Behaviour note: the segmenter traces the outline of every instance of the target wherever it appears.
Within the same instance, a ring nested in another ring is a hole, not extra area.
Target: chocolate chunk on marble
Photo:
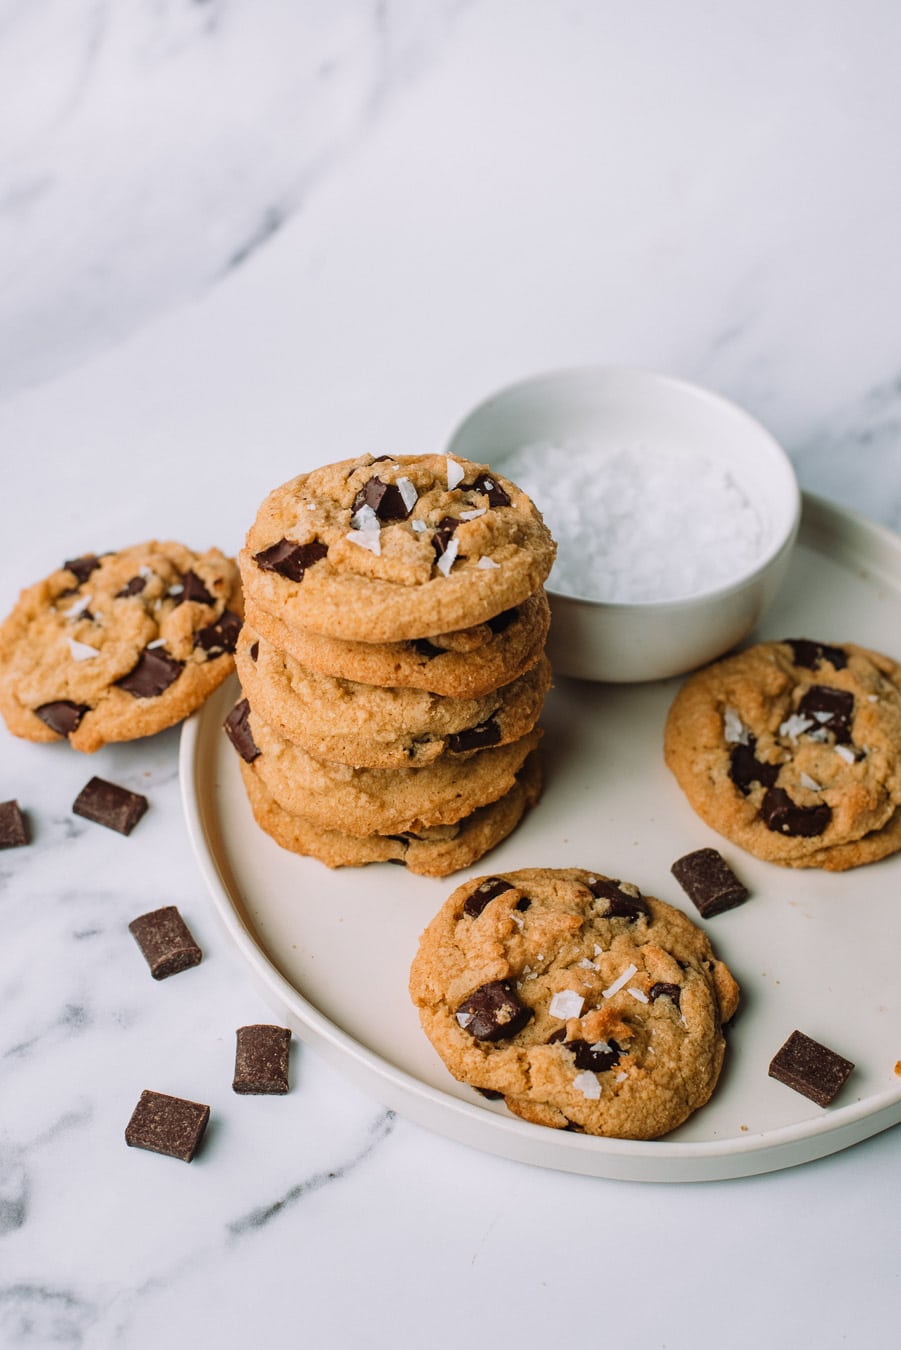
[[[776,1054],[769,1066],[768,1074],[823,1107],[831,1103],[854,1069],[854,1063],[796,1029]]]
[[[273,1025],[257,1024],[239,1028],[236,1033],[236,1052],[233,1091],[247,1095],[284,1094],[289,1090],[288,1076],[291,1033],[289,1029]]]
[[[86,705],[81,705],[69,700],[58,700],[40,706],[34,709],[35,715],[39,717],[48,727],[59,735],[67,737],[78,727],[83,717],[91,709]]]
[[[532,1010],[520,1000],[511,983],[506,980],[497,980],[482,985],[460,1004],[456,1011],[457,1023],[476,1039],[492,1042],[513,1037],[526,1025],[533,1015]]]
[[[463,913],[469,917],[476,918],[481,914],[489,902],[497,896],[513,888],[511,884],[499,877],[489,877],[478,886],[474,892],[468,896],[463,906]]]
[[[834,734],[837,743],[847,743],[851,741],[851,726],[854,710],[854,695],[850,692],[823,685],[813,685],[804,694],[797,709],[798,714],[815,722]]]
[[[138,917],[129,923],[129,928],[147,962],[154,979],[161,980],[199,964],[202,958],[202,953],[176,906],[166,906]]]
[[[261,569],[275,572],[289,580],[300,582],[309,568],[328,555],[328,546],[322,542],[315,540],[302,545],[284,538],[275,544],[254,555],[254,560]]]
[[[76,798],[72,809],[75,814],[128,836],[147,810],[149,805],[147,797],[95,776],[91,778]]]
[[[671,872],[704,918],[709,918],[740,905],[749,898],[749,893],[717,850],[710,848],[704,848],[682,856],[671,865]]]
[[[193,640],[195,647],[205,651],[210,657],[234,652],[242,625],[242,619],[232,611],[226,609],[217,621],[196,631]]]
[[[227,716],[223,725],[227,735],[236,750],[247,763],[251,763],[262,753],[255,743],[249,724],[250,705],[246,698],[239,701]]]
[[[154,648],[146,648],[142,653],[135,667],[125,676],[115,682],[118,687],[136,698],[150,698],[160,696],[179,676],[183,668],[183,664],[162,650]]]
[[[788,836],[801,837],[816,837],[823,833],[830,823],[833,815],[827,802],[808,807],[798,806],[783,788],[770,787],[765,794],[760,807],[760,816],[768,829]]]
[[[192,1161],[203,1137],[210,1117],[210,1107],[206,1105],[149,1090],[144,1090],[125,1130],[125,1140],[128,1145],[174,1157],[186,1162]]]
[[[11,800],[0,803],[0,849],[24,846],[29,843],[29,838],[25,820],[17,800]]]
[[[498,744],[501,739],[501,730],[497,721],[492,717],[485,722],[473,727],[464,729],[460,732],[449,735],[447,739],[447,745],[449,750],[455,753],[460,753],[487,747]]]
[[[792,648],[794,664],[807,669],[816,670],[823,662],[827,662],[837,670],[847,668],[847,655],[842,648],[805,639],[783,639]]]

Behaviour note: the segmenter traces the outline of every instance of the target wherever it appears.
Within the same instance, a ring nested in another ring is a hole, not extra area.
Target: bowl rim
[[[460,454],[455,444],[489,409],[529,391],[578,379],[624,379],[669,387],[677,393],[711,404],[716,409],[743,422],[768,448],[776,464],[781,468],[780,493],[785,503],[787,523],[776,530],[774,539],[751,568],[711,588],[668,599],[619,601],[603,600],[546,587],[548,595],[555,600],[617,614],[674,614],[714,600],[720,600],[755,585],[766,571],[794,544],[800,525],[802,506],[801,488],[790,455],[769,429],[744,407],[718,392],[678,376],[637,366],[598,364],[583,364],[540,371],[507,384],[482,398],[457,423],[447,441],[446,454]],[[503,472],[502,459],[496,471]]]

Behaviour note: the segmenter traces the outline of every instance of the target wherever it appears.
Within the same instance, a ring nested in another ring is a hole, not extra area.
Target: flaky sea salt
[[[448,490],[452,490],[458,486],[463,479],[464,475],[464,471],[460,464],[454,459],[449,456],[446,456]]]
[[[99,649],[68,637],[67,641],[72,658],[78,662],[92,659],[98,656],[100,653]]]
[[[523,446],[504,458],[503,471],[534,499],[559,546],[549,586],[568,595],[609,602],[644,602],[681,598],[718,588],[742,574],[759,558],[766,541],[766,528],[756,508],[729,472],[699,453],[670,454],[641,443],[607,451],[586,441],[546,442]]]
[[[584,998],[574,991],[564,990],[554,994],[549,1005],[549,1012],[551,1016],[563,1020],[579,1017],[584,1004]]]
[[[586,1099],[595,1100],[599,1099],[601,1095],[601,1085],[596,1075],[589,1071],[582,1071],[573,1078],[573,1086],[579,1090]]]
[[[613,996],[628,983],[632,976],[637,973],[637,967],[631,962],[618,978],[609,986],[602,991],[603,997],[608,998]]]

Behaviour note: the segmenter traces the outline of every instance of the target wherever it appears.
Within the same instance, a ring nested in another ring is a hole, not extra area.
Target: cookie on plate
[[[310,670],[245,627],[236,646],[237,669],[242,687],[255,713],[285,738],[317,757],[359,767],[392,768],[420,766],[432,763],[445,753],[463,754],[514,741],[528,733],[538,720],[551,680],[550,665],[543,655],[533,668],[508,685],[476,699],[442,697],[419,689],[382,687],[336,678]]]
[[[526,494],[486,467],[443,455],[380,457],[362,456],[299,475],[271,493],[262,504],[239,558],[244,587],[253,604],[292,627],[344,640],[383,643],[414,639],[474,627],[521,603],[543,585],[554,559],[555,546],[540,514]]]
[[[318,758],[285,739],[250,707],[249,728],[259,755],[253,760],[256,771],[275,800],[290,813],[306,817],[323,828],[340,828],[342,832],[359,836],[375,833],[388,834],[453,823],[509,791],[528,754],[537,746],[541,733],[537,728],[514,742],[481,750],[465,759],[447,754],[420,768],[363,768]]]
[[[251,809],[258,826],[285,850],[317,859],[331,868],[389,862],[405,865],[410,872],[425,876],[442,877],[473,864],[510,834],[540,796],[542,781],[540,759],[537,751],[529,755],[506,795],[454,823],[391,836],[376,834],[361,837],[332,828],[323,828],[306,818],[287,813],[271,796],[252,762],[240,761],[240,767]]]
[[[719,1077],[725,1045],[722,1028],[738,1007],[739,988],[725,965],[715,957],[706,935],[678,910],[628,884],[586,870],[538,868],[470,879],[456,889],[423,933],[411,970],[410,991],[426,1034],[454,1077],[483,1091],[501,1093],[512,1112],[534,1123],[615,1137],[651,1140],[672,1130],[708,1101]]]
[[[340,640],[290,626],[247,599],[245,618],[248,625],[273,646],[295,658],[302,665],[323,674],[377,686],[415,688],[454,698],[478,698],[512,681],[536,664],[546,644],[551,614],[543,587],[524,601],[471,628],[406,641],[383,643]]]
[[[872,862],[901,849],[901,667],[890,658],[849,643],[833,645],[808,639],[763,642],[706,668],[686,680],[671,706],[665,729],[665,759],[696,813],[717,831],[759,858],[793,867],[816,867],[837,871]]]
[[[241,625],[242,599],[237,565],[215,548],[199,555],[177,543],[152,541],[110,553],[77,557],[22,593],[14,609],[0,628],[0,709],[11,732],[34,742],[67,739],[76,749],[92,753],[105,743],[132,739],[160,731],[192,713],[233,669],[233,653]]]

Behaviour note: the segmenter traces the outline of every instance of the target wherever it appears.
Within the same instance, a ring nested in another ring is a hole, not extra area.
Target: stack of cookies
[[[255,819],[282,846],[335,867],[393,860],[420,874],[442,876],[470,864],[510,833],[541,792],[537,721],[552,678],[545,650],[550,615],[543,587],[556,547],[530,498],[485,467],[447,456],[366,456],[297,476],[264,500],[239,559],[245,598],[245,622],[235,655],[243,696],[227,720]]]

